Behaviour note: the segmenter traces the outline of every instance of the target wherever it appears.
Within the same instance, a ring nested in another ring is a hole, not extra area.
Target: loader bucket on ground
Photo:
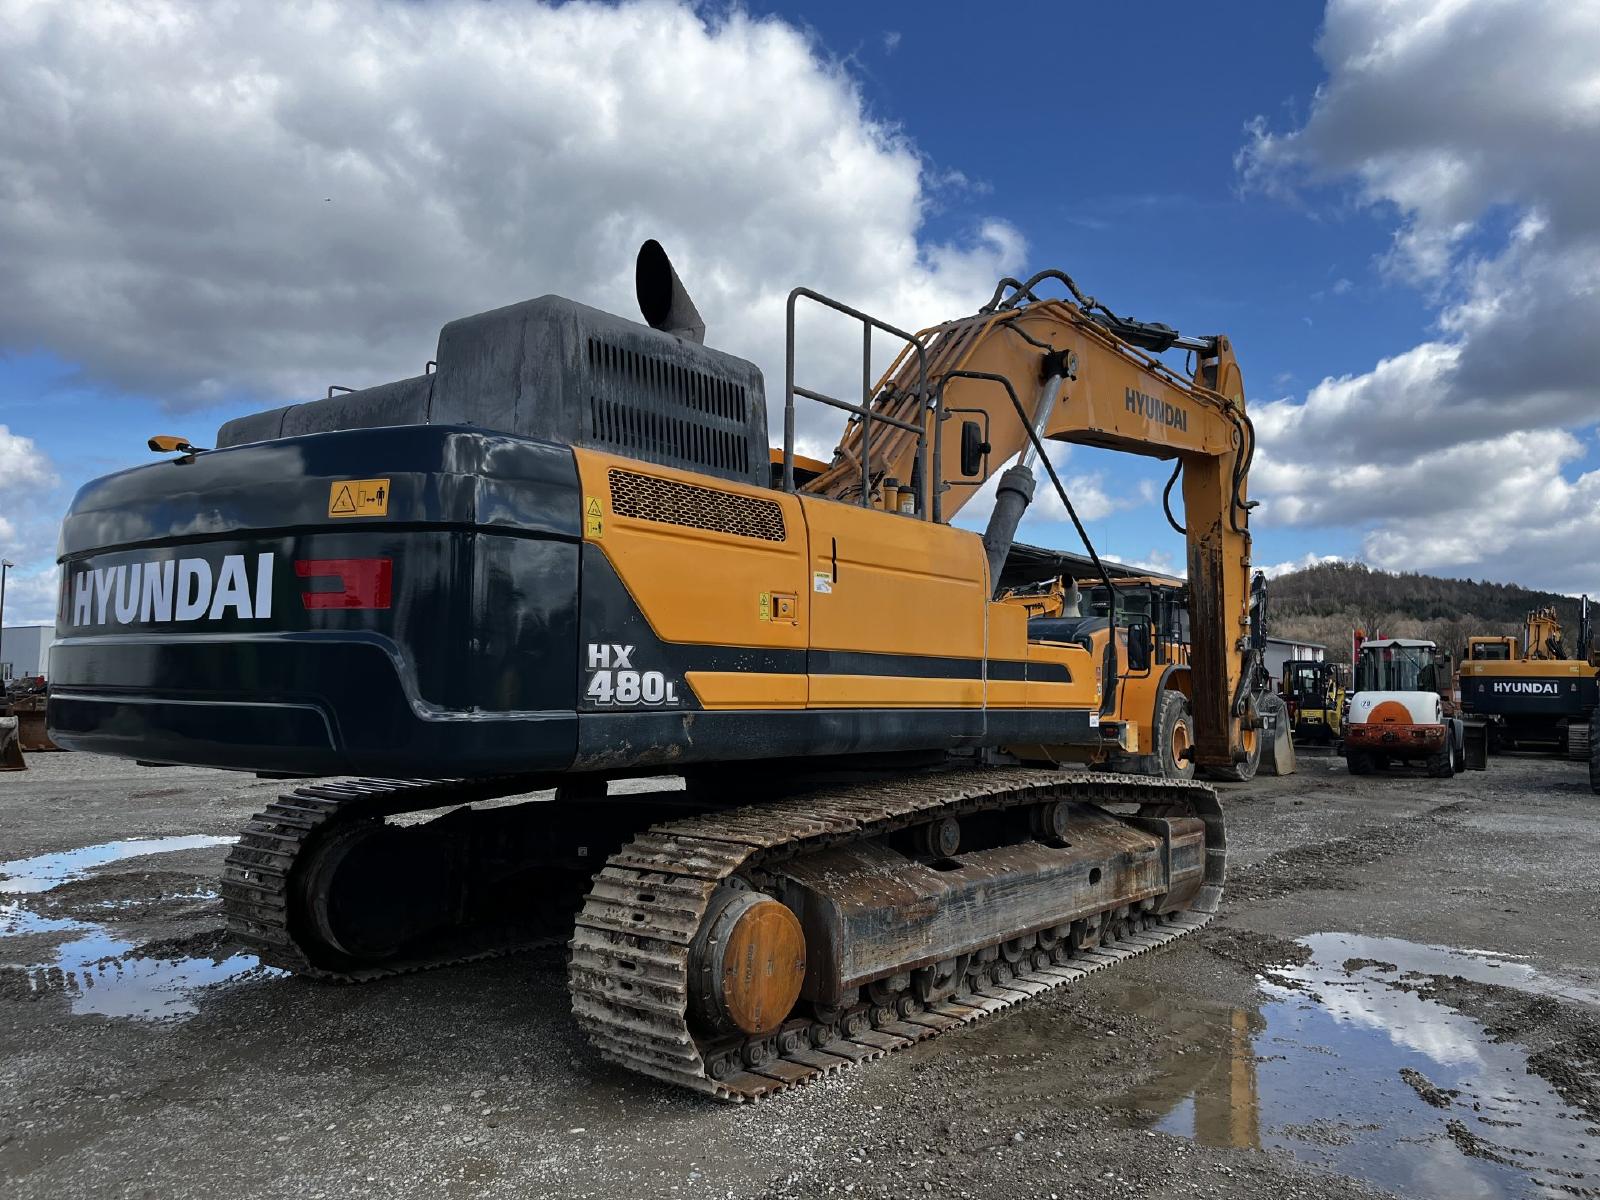
[[[18,720],[14,717],[0,717],[0,770],[25,770],[27,765],[24,759],[18,733]]]
[[[48,735],[45,704],[28,701],[13,705],[13,713],[17,722],[19,740],[24,752],[44,751],[57,751],[61,749]]]
[[[1262,739],[1260,772],[1267,775],[1280,776],[1294,774],[1297,768],[1292,738],[1292,727],[1287,708],[1280,697],[1269,695],[1260,698],[1257,707],[1263,722],[1259,735]]]
[[[1485,721],[1469,719],[1463,721],[1463,735],[1464,765],[1467,770],[1485,770],[1487,766],[1489,737],[1489,727]]]

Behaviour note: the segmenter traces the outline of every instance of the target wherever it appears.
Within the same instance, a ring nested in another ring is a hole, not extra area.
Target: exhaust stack
[[[705,325],[660,243],[653,239],[644,242],[639,251],[636,262],[636,294],[642,314],[650,326],[700,344],[704,343]]]

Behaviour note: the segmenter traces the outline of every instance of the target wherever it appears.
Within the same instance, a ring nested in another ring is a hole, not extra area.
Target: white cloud
[[[869,114],[850,74],[785,22],[665,0],[572,4],[299,0],[268,5],[129,0],[67,5],[0,0],[0,353],[45,351],[81,369],[87,383],[187,409],[221,399],[270,406],[320,396],[330,382],[359,387],[419,373],[445,321],[552,291],[633,317],[633,252],[646,236],[663,240],[707,320],[709,342],[759,363],[772,401],[781,403],[785,297],[800,282],[909,328],[973,311],[1000,277],[1023,266],[1023,238],[1003,220],[983,220],[951,242],[924,237],[923,212],[947,192],[980,193],[958,170],[929,162],[897,128]],[[859,367],[859,331],[842,322],[801,325],[801,381],[842,395]],[[54,523],[21,511],[13,494],[5,505],[11,556],[47,572]],[[838,434],[838,414],[804,406],[801,449],[826,455]],[[26,439],[0,440],[0,471],[49,471]],[[53,584],[39,575],[37,604],[54,609]]]
[[[1107,485],[1105,473],[1099,469],[1072,474],[1066,470],[1074,448],[1069,444],[1048,445],[1051,460],[1077,516],[1087,524],[1119,512],[1155,502],[1159,494],[1157,487],[1148,480],[1140,480],[1133,493],[1117,493]],[[1068,514],[1046,472],[1036,464],[1034,470],[1035,492],[1026,513],[1027,520],[1067,524],[1069,537],[1075,539]],[[982,530],[993,507],[1002,468],[998,468],[960,509],[960,525]]]
[[[7,582],[4,619],[6,626],[54,624],[58,593],[58,568],[48,564],[29,569],[23,567],[10,572]]]
[[[1174,554],[1155,547],[1143,552],[1125,556],[1114,553],[1107,555],[1110,559],[1146,572],[1171,576],[1182,579],[1187,577],[1187,561]]]
[[[1323,564],[1343,561],[1342,556],[1336,555],[1325,555],[1309,552],[1297,559],[1258,567],[1270,581],[1283,575]]]
[[[90,380],[182,407],[239,395],[274,403],[320,395],[329,383],[363,386],[419,372],[443,321],[553,290],[631,316],[633,250],[648,235],[664,241],[707,319],[712,343],[758,361],[774,394],[781,386],[784,297],[801,281],[907,327],[971,311],[1022,258],[1021,236],[991,220],[953,245],[920,238],[923,210],[941,178],[897,129],[868,115],[852,79],[788,24],[735,11],[716,16],[664,0],[603,4],[318,2],[196,5],[159,0],[60,5],[0,0],[0,248],[8,279],[0,294],[0,348],[46,349],[83,368]],[[831,379],[830,352],[849,340],[821,340],[816,372]]]
[[[1277,133],[1258,119],[1238,160],[1244,179],[1271,192],[1304,196],[1319,187],[1353,185],[1358,201],[1395,217],[1394,243],[1380,265],[1392,276],[1422,288],[1437,308],[1437,334],[1356,374],[1323,380],[1301,400],[1279,400],[1255,410],[1264,456],[1251,482],[1265,520],[1280,524],[1367,523],[1364,552],[1375,565],[1429,569],[1448,567],[1570,590],[1600,588],[1596,557],[1582,550],[1554,554],[1542,531],[1557,526],[1599,541],[1600,519],[1590,478],[1562,475],[1581,456],[1571,431],[1596,421],[1594,380],[1600,377],[1600,341],[1585,332],[1600,326],[1600,205],[1594,204],[1600,159],[1600,9],[1550,0],[1436,0],[1430,3],[1330,0],[1318,49],[1329,73],[1302,128]]]
[[[53,555],[56,518],[55,497],[49,491],[59,481],[51,460],[31,438],[14,433],[5,425],[0,423],[0,557],[15,560],[18,566],[8,574],[3,618],[8,625],[52,622],[56,604],[55,568],[49,562]]]
[[[8,426],[0,423],[0,497],[14,498],[27,489],[50,487],[56,482],[55,472],[48,458],[31,438],[12,433]]]

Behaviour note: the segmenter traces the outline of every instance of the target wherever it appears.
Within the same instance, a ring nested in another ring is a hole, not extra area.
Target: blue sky
[[[81,481],[142,460],[150,432],[179,432],[203,444],[230,415],[415,372],[444,319],[549,290],[629,313],[626,249],[641,231],[664,237],[708,315],[712,340],[755,358],[775,382],[780,293],[806,282],[906,325],[971,311],[1001,273],[1060,265],[1123,313],[1234,339],[1262,436],[1255,560],[1265,566],[1336,554],[1388,566],[1600,591],[1600,494],[1592,393],[1597,351],[1575,336],[1549,345],[1547,309],[1581,327],[1600,275],[1594,196],[1600,25],[1545,2],[1211,4],[1201,21],[1191,6],[1018,6],[996,13],[926,4],[707,7],[357,3],[221,14],[124,37],[110,18],[12,11],[0,41],[0,171],[23,183],[0,196],[0,263],[14,283],[0,313],[0,544],[19,564],[9,617],[49,618],[54,523]],[[1159,464],[1077,449],[1062,464],[1103,553],[1180,566],[1183,548],[1143,496],[1166,478]],[[1038,515],[1023,536],[1072,548],[1071,527]],[[1493,71],[1521,72],[1517,97],[1495,91]],[[337,57],[339,39],[368,43],[371,59]]]

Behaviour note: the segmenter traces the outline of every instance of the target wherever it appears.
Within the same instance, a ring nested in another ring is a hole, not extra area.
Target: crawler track
[[[308,955],[307,938],[296,915],[293,866],[318,837],[355,822],[518,794],[527,789],[527,781],[506,778],[466,781],[361,779],[302,787],[285,794],[251,819],[225,861],[220,890],[228,930],[270,966],[329,981],[359,982],[561,943],[567,933],[565,913],[552,914],[550,927],[537,930],[485,927],[456,934],[418,952],[378,964],[339,964],[315,961]]]
[[[1023,770],[989,770],[925,776],[834,791],[655,825],[612,856],[595,880],[571,939],[570,988],[576,1019],[606,1058],[636,1071],[735,1102],[757,1100],[840,1072],[975,1021],[1186,935],[1210,922],[1220,902],[1226,863],[1220,807],[1211,788],[1199,783]],[[1024,961],[1004,983],[989,981],[913,1012],[879,1013],[868,1028],[861,1019],[841,1021],[818,1036],[813,1021],[790,1022],[769,1038],[773,1054],[731,1058],[726,1045],[697,1035],[688,1021],[690,947],[713,895],[731,878],[759,872],[764,865],[851,841],[877,837],[942,817],[1035,804],[1054,799],[1101,804],[1136,804],[1144,816],[1194,815],[1207,825],[1206,881],[1192,908],[1174,918],[1123,929],[1113,944],[1084,949],[1063,960]]]

